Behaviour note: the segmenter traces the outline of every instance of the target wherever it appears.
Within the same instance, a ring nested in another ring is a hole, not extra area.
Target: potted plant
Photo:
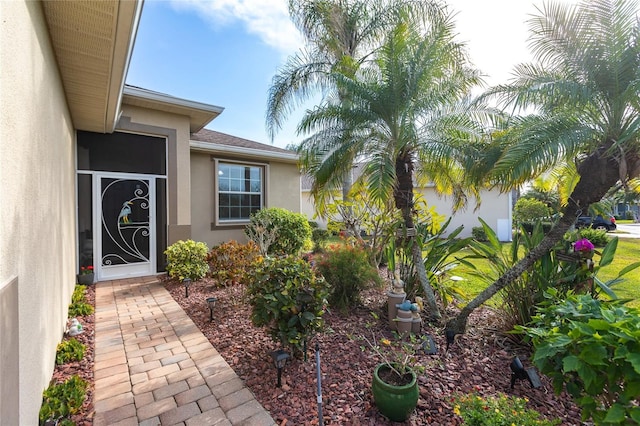
[[[78,284],[87,285],[93,284],[94,280],[94,267],[91,265],[87,266],[82,266],[80,269],[80,273],[77,277]]]
[[[382,361],[374,368],[372,383],[372,391],[375,403],[380,413],[393,421],[401,422],[407,419],[416,407],[419,395],[417,379],[419,373],[423,372],[424,368],[415,364],[415,353],[420,346],[415,337],[410,336],[409,340],[397,339],[393,342],[387,338],[380,339],[380,345],[375,341],[365,339],[374,352],[380,356]]]

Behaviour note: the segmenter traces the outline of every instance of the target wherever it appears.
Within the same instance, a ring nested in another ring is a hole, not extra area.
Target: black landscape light
[[[218,298],[212,297],[210,297],[206,299],[207,304],[210,311],[210,320],[212,323],[213,319],[213,313],[217,299]]]
[[[282,349],[271,352],[270,355],[272,358],[277,369],[277,387],[281,387],[281,376],[282,370],[286,364],[287,360],[291,356]]]
[[[445,331],[446,343],[446,350],[448,351],[450,345],[454,343],[456,334],[455,331],[451,330],[452,329],[448,329]]]
[[[183,280],[183,284],[185,288],[185,297],[187,298],[189,297],[188,292],[188,287],[189,287],[191,283],[191,279],[190,278],[186,278]]]
[[[510,364],[510,368],[512,372],[511,377],[511,387],[513,390],[516,380],[528,380],[530,384],[533,388],[537,388],[541,387],[541,382],[537,373],[534,367],[527,368],[525,369],[520,359],[516,356]]]

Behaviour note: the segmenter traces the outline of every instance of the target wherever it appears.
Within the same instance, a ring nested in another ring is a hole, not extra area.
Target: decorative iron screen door
[[[146,275],[155,273],[155,237],[154,233],[155,225],[154,221],[155,217],[155,180],[134,175],[100,174],[96,176],[99,189],[93,193],[97,194],[98,204],[95,217],[101,223],[93,229],[100,229],[97,247],[99,251],[96,257],[97,278],[101,280]]]

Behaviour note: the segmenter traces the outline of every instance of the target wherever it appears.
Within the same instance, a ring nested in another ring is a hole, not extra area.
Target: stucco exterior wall
[[[0,308],[2,315],[0,331],[0,424],[37,424],[43,389],[47,387],[54,367],[56,345],[61,339],[65,327],[69,304],[75,283],[76,258],[75,247],[75,135],[47,31],[40,2],[22,1],[0,3],[0,112],[0,205],[3,209],[0,224]]]
[[[247,240],[242,226],[228,227],[211,227],[214,222],[214,210],[216,206],[214,198],[214,170],[215,164],[212,160],[212,154],[196,152],[191,152],[191,206],[192,228],[191,239],[204,242],[210,247],[232,240],[245,243]],[[268,164],[265,182],[266,189],[265,194],[267,207],[281,207],[296,213],[300,213],[300,176],[296,164],[290,163],[282,163],[271,160],[261,164]],[[250,163],[261,163],[255,159],[246,159]],[[242,157],[232,159],[242,161]]]
[[[166,137],[168,141],[167,148],[168,169],[167,167],[168,189],[167,197],[168,209],[169,245],[180,239],[189,238],[191,231],[191,212],[190,199],[191,187],[189,142],[190,134],[188,117],[124,104],[122,108],[122,117],[117,128],[127,131]]]

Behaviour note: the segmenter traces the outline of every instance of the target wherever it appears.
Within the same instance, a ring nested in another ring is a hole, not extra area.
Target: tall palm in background
[[[631,179],[640,175],[640,44],[636,2],[627,0],[590,0],[572,6],[548,3],[529,22],[532,35],[530,41],[536,63],[516,67],[516,77],[511,84],[495,88],[491,93],[499,96],[505,105],[516,110],[535,109],[536,113],[512,120],[513,128],[505,134],[506,149],[495,165],[492,178],[508,185],[518,185],[561,163],[574,163],[579,177],[562,211],[562,218],[537,246],[524,258],[462,309],[457,317],[448,322],[447,331],[457,333],[464,332],[469,314],[532,266],[536,260],[553,248],[580,215],[587,212],[590,205],[597,202],[618,182],[625,184]]]
[[[401,211],[405,228],[414,229],[414,179],[435,181],[439,187],[455,188],[459,204],[464,202],[465,192],[461,190],[465,175],[463,168],[456,160],[469,145],[464,143],[475,137],[481,140],[482,132],[469,115],[470,104],[464,101],[469,89],[478,82],[478,75],[468,67],[462,46],[454,41],[454,27],[451,17],[444,12],[431,19],[426,27],[417,27],[404,20],[398,20],[395,27],[387,34],[384,42],[373,57],[373,61],[352,76],[337,72],[329,75],[338,91],[313,110],[307,112],[299,127],[299,133],[312,134],[302,142],[300,149],[302,166],[315,177],[314,190],[321,193],[331,189],[331,182],[338,179],[355,157],[364,164],[361,178],[373,199],[384,200],[394,199],[396,208]],[[434,294],[427,278],[419,244],[411,244],[413,260],[425,294],[430,315],[436,318],[440,317]],[[345,94],[349,101],[343,102]]]
[[[305,43],[304,47],[288,58],[285,64],[273,78],[268,97],[266,117],[267,130],[272,139],[292,111],[303,105],[313,97],[335,88],[331,74],[336,73],[351,77],[368,61],[384,36],[392,26],[399,15],[412,19],[416,25],[434,14],[440,13],[440,9],[434,1],[398,0],[289,0],[289,11],[291,19],[303,36]],[[351,173],[354,157],[348,157],[339,172],[339,179],[332,181],[333,189],[343,188],[343,200],[347,201],[351,183]],[[315,192],[317,206],[322,206],[324,201],[319,193]],[[348,102],[348,97],[345,93],[338,93],[340,102]],[[350,155],[347,150],[336,155]],[[350,138],[347,133],[343,138]]]

